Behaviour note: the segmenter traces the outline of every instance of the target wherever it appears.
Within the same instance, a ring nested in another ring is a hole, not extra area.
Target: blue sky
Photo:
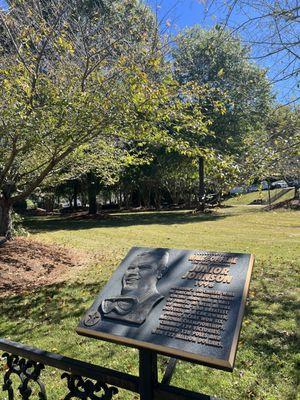
[[[228,12],[224,4],[224,0],[215,0],[212,7],[207,10],[207,1],[203,0],[148,0],[147,2],[157,13],[158,17],[162,22],[162,26],[168,25],[171,33],[177,33],[183,29],[197,24],[204,28],[208,29],[214,26],[215,24],[224,22]],[[279,102],[288,103],[299,96],[299,89],[295,78],[284,80],[279,80],[282,76],[281,72],[289,62],[289,59],[285,58],[282,53],[266,58],[256,59],[270,50],[266,46],[254,45],[251,53],[254,62],[269,70],[268,75],[271,80],[278,81],[272,86]],[[256,27],[252,26],[246,25],[244,29],[239,31],[241,38],[247,46],[250,42],[257,41],[270,35],[268,30],[267,21],[263,24],[259,21]],[[251,18],[261,15],[251,7],[241,9],[237,7],[233,9],[227,26],[233,29]],[[296,34],[300,37],[300,29]],[[299,47],[296,51],[299,53]]]
[[[207,10],[205,0],[145,0],[157,14],[162,26],[166,28],[170,33],[175,34],[185,28],[198,24],[202,27],[208,29],[217,23],[221,23],[226,15],[224,11],[223,0],[217,0],[213,2],[214,6]],[[295,79],[288,79],[290,80],[280,81],[274,84],[274,91],[277,95],[278,100],[284,103],[288,102],[294,98],[299,96],[299,90],[297,91]],[[267,58],[256,60],[259,65],[269,69],[269,77],[272,79],[280,78],[280,72],[288,64],[288,60],[283,58],[282,54]],[[240,24],[250,17],[257,16],[251,8],[241,10],[235,7],[228,23],[228,27],[234,27]],[[269,33],[261,25],[258,30],[246,28],[244,31],[240,31],[241,38],[247,45],[249,40],[255,40]],[[252,56],[258,56],[267,50],[258,46],[253,46]],[[6,4],[4,0],[0,0],[0,6],[5,7]],[[298,34],[300,37],[300,30]]]

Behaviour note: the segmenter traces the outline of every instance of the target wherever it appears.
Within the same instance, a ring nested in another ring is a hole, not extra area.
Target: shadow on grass
[[[300,307],[300,302],[294,299],[293,290],[282,293],[271,292],[265,283],[262,278],[260,282],[256,282],[260,287],[260,295],[250,301],[246,308],[245,319],[251,323],[243,329],[243,340],[246,346],[253,349],[257,359],[263,358],[263,365],[269,380],[276,385],[279,373],[290,363],[293,366],[289,373],[296,381],[299,367],[296,355],[299,350],[300,341],[296,331],[292,331],[291,324],[297,313]],[[281,326],[286,326],[287,328]]]
[[[286,349],[292,346],[293,348],[292,352],[295,354],[299,344],[296,333],[292,333],[281,329],[276,329],[276,322],[287,319],[287,316],[293,314],[295,315],[300,306],[299,302],[294,301],[286,296],[281,298],[278,301],[280,305],[276,313],[273,313],[271,317],[267,311],[270,306],[274,304],[274,301],[270,300],[264,301],[264,309],[254,303],[247,306],[247,310],[245,317],[260,325],[261,329],[251,336],[247,338],[247,344],[252,345],[258,351],[271,355],[284,353]],[[261,323],[262,319],[268,319],[268,322],[263,324]]]
[[[59,230],[77,230],[99,228],[111,228],[126,227],[136,225],[149,225],[153,224],[164,225],[182,224],[193,223],[198,223],[206,221],[214,221],[222,219],[231,215],[223,214],[210,213],[204,214],[193,214],[190,212],[183,211],[181,212],[159,212],[137,213],[129,213],[105,215],[106,218],[94,220],[73,220],[67,217],[56,216],[38,217],[26,217],[24,223],[25,227],[32,232],[45,232]]]
[[[16,334],[19,336],[28,331],[27,318],[32,324],[55,325],[63,326],[66,319],[73,319],[79,322],[80,318],[91,305],[96,296],[106,283],[105,281],[98,281],[94,283],[68,283],[64,282],[45,286],[24,294],[1,299],[0,311],[2,319],[13,323],[1,328],[1,336],[6,337]],[[287,295],[275,299],[263,293],[262,298],[253,300],[246,308],[245,318],[256,325],[257,329],[246,328],[243,335],[246,346],[252,347],[257,353],[266,355],[270,360],[275,354],[281,361],[290,356],[296,354],[299,343],[295,334],[277,329],[276,326],[278,322],[292,317],[299,308],[299,303]],[[278,306],[276,313],[273,313],[271,319],[267,309],[275,302]]]
[[[33,325],[33,330],[35,324],[39,325],[63,325],[65,319],[73,318],[79,321],[80,318],[90,305],[98,292],[106,282],[97,282],[93,283],[69,283],[63,282],[44,286],[26,293],[5,298],[1,298],[0,312],[2,319],[8,321],[7,328],[2,326],[1,332],[1,336],[7,337],[14,334],[21,335],[28,331],[27,320]]]
[[[88,282],[66,282],[42,287],[32,292],[0,300],[0,313],[2,321],[0,324],[1,336],[33,345],[44,337],[45,341],[42,347],[50,350],[53,346],[57,347],[59,353],[78,358],[98,364],[110,365],[112,358],[114,358],[114,364],[123,355],[128,358],[128,353],[124,353],[121,347],[103,347],[99,358],[100,344],[86,337],[76,341],[75,329],[81,317],[90,306],[95,297],[105,284],[105,279],[99,279],[94,283]],[[259,295],[253,299],[247,307],[245,319],[250,320],[249,324],[244,325],[242,339],[245,345],[240,349],[242,362],[237,368],[246,369],[250,368],[254,372],[259,371],[259,379],[269,386],[276,386],[280,378],[288,376],[292,384],[296,386],[297,376],[296,355],[299,348],[295,334],[278,329],[282,320],[293,319],[296,311],[299,306],[288,293],[270,292],[263,282],[255,281],[259,288]],[[269,309],[275,302],[277,306],[276,311],[270,315]],[[255,397],[257,384],[250,388]],[[129,362],[127,358],[127,364],[122,367],[126,369]],[[123,370],[119,364],[118,368]]]

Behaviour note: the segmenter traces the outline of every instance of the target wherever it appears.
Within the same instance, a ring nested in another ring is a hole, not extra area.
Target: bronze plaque
[[[134,247],[129,252],[80,322],[76,330],[79,334],[140,348],[151,349],[159,353],[231,371],[234,365],[238,341],[254,259],[253,255],[247,254],[213,252],[197,250],[192,251],[161,248],[148,248]]]

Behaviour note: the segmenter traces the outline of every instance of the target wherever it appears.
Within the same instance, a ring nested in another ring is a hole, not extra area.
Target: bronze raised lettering
[[[183,340],[202,344],[210,346],[222,347],[221,338],[228,316],[231,300],[234,297],[232,292],[226,293],[222,291],[212,291],[208,292],[197,288],[171,288],[171,294],[162,311],[159,325],[155,331],[156,334],[170,336]],[[218,277],[227,278],[226,274],[222,275],[215,275]],[[220,268],[218,267],[216,272],[220,272]]]

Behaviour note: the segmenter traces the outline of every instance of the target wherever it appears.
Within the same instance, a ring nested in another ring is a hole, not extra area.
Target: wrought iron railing
[[[4,351],[3,357],[6,364],[3,381],[2,389],[8,400],[14,400],[17,391],[22,400],[28,400],[32,398],[32,385],[37,384],[39,388],[38,399],[43,400],[48,400],[45,385],[42,379],[43,371],[47,365],[63,371],[61,378],[66,380],[67,386],[65,400],[71,399],[94,400],[111,400],[118,392],[118,388],[125,389],[140,394],[141,400],[218,400],[212,397],[168,385],[171,376],[170,372],[174,369],[175,362],[172,358],[161,384],[157,379],[157,354],[147,350],[140,350],[139,377],[81,361],[31,347],[5,339],[0,339],[0,350]],[[20,381],[16,390],[13,384],[13,375]]]

